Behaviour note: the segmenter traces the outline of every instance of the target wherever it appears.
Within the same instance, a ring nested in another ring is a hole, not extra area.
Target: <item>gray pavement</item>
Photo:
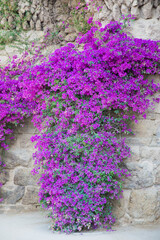
[[[81,233],[76,233],[68,235],[63,234],[59,233],[53,233],[49,228],[50,223],[43,212],[29,212],[31,213],[11,214],[0,214],[0,240],[160,240],[160,225],[146,226],[138,226],[126,227],[120,228],[116,227],[115,231],[108,232],[104,231],[93,231]]]

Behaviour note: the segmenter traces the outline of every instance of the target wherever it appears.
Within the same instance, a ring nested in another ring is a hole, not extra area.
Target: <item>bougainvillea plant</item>
[[[160,90],[160,85],[151,80],[147,80],[147,75],[160,73],[160,57],[159,42],[134,38],[123,32],[123,24],[116,22],[112,22],[103,28],[99,24],[95,26],[90,18],[88,22],[94,25],[88,32],[77,39],[77,45],[69,44],[59,49],[35,66],[30,60],[19,63],[15,58],[10,65],[2,69],[0,73],[0,91],[1,125],[0,131],[1,137],[1,146],[5,147],[5,135],[11,133],[11,124],[19,123],[24,117],[33,115],[33,121],[36,127],[40,130],[40,134],[32,137],[32,141],[36,141],[36,151],[34,155],[35,163],[33,174],[42,173],[39,180],[40,188],[39,196],[41,205],[50,211],[50,216],[53,220],[53,229],[63,231],[68,233],[103,226],[108,229],[115,221],[112,211],[113,200],[121,197],[123,179],[129,175],[123,163],[125,158],[130,157],[130,149],[126,144],[123,135],[131,133],[129,122],[136,121],[136,115],[140,114],[144,116],[147,109],[153,106],[154,102],[160,99],[148,98]]]

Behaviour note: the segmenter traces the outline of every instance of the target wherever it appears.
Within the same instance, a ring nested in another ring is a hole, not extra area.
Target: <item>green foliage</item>
[[[12,30],[14,31],[8,31],[10,30],[6,31],[2,30],[0,32],[0,45],[3,45],[8,44],[16,40],[17,36],[16,31]]]
[[[78,32],[85,33],[91,28],[91,25],[87,23],[88,19],[86,17],[86,10],[84,8],[80,10],[82,11],[80,12],[79,12],[75,9],[74,8],[71,12],[72,20],[71,20],[74,26]]]

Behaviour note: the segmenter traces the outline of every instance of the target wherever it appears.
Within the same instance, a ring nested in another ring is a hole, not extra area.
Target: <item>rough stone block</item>
[[[135,21],[131,24],[130,32],[132,33],[134,37],[139,38],[145,39],[158,40],[160,39],[160,30],[159,32],[160,26],[160,22],[156,19],[148,19],[146,20],[141,18]],[[131,13],[132,15],[132,12]]]
[[[140,12],[138,6],[132,6],[131,9],[131,15],[134,15],[136,19],[139,18],[140,14]]]
[[[32,158],[32,153],[24,149],[19,149],[16,147],[11,147],[5,154],[4,158],[3,156],[6,166],[6,168],[13,168],[19,165],[26,166],[28,166],[29,163]]]
[[[133,1],[134,0],[124,0],[124,4],[128,7],[130,7]]]
[[[41,22],[42,21],[38,20],[36,22],[36,31],[41,31],[42,29]]]
[[[155,162],[159,161],[160,152],[160,148],[158,147],[151,147],[143,146],[145,147],[140,147],[140,155],[141,159],[143,159]]]
[[[74,33],[75,31],[74,27],[70,26],[66,28],[65,31],[66,34]]]
[[[122,198],[118,200],[115,201],[113,207],[113,214],[115,215],[116,219],[119,219],[124,216],[128,208],[128,206],[130,195],[130,190],[124,190],[122,194],[121,193],[122,197]]]
[[[5,65],[9,62],[9,58],[6,56],[0,56],[0,65],[4,66]]]
[[[21,149],[25,149],[32,153],[33,152],[35,152],[35,147],[34,149],[35,143],[31,142],[31,137],[34,135],[30,134],[19,134],[18,136],[17,134],[17,138],[20,148]]]
[[[160,187],[158,187],[157,190],[157,204],[156,208],[155,215],[156,220],[160,219]]]
[[[32,186],[33,187],[29,186],[31,187],[27,187],[26,192],[22,200],[22,204],[26,205],[33,204],[38,204],[39,197],[38,196],[38,188],[36,188]]]
[[[160,21],[157,20],[159,19],[151,19],[146,21],[148,22],[146,23],[145,24],[147,36],[148,39],[155,40],[159,40],[160,38],[160,30],[159,32],[160,26]],[[159,11],[160,13],[160,8]]]
[[[34,177],[31,173],[31,169],[26,168],[22,168],[20,167],[15,170],[14,179],[14,184],[23,186],[32,185],[36,185],[38,181],[39,177],[38,175],[34,175]]]
[[[112,0],[104,0],[105,3],[108,9],[112,10],[113,8],[113,4]]]
[[[65,37],[65,41],[70,42],[74,42],[76,38],[76,34],[72,33],[70,34],[69,34]]]
[[[16,204],[16,202],[17,202],[23,197],[25,189],[23,186],[9,186],[7,187],[2,187],[1,191],[1,195],[3,196],[1,196],[7,204]]]
[[[153,5],[154,7],[158,7],[159,3],[160,4],[159,0],[153,0]]]
[[[150,1],[151,0],[138,0],[138,6],[140,6],[140,7],[144,5]]]
[[[129,14],[129,10],[126,5],[122,4],[121,9],[121,13],[124,15],[128,15]]]
[[[121,16],[121,14],[120,9],[118,4],[114,4],[113,8],[112,12],[113,10],[113,17],[115,21],[119,20]]]
[[[35,24],[33,20],[31,18],[30,25],[31,30],[33,30],[35,28]]]
[[[155,170],[155,184],[156,184],[160,185],[160,164]]]
[[[71,7],[75,8],[76,7],[78,6],[79,0],[69,0],[71,1],[66,1],[68,2],[68,6]]]
[[[128,159],[126,160],[130,162],[131,161],[139,161],[140,159],[140,146],[131,146],[133,145],[130,146],[131,152],[131,157]]]
[[[140,162],[127,162],[126,164],[127,168],[131,174],[131,176],[130,176],[125,180],[124,187],[128,189],[136,189],[149,187],[153,185],[154,181],[153,170],[153,166],[152,162],[147,161],[144,161]]]
[[[138,0],[133,0],[132,6],[134,7],[138,6]]]
[[[27,21],[24,21],[22,24],[23,31],[24,29],[25,31],[29,29],[29,25]]]
[[[143,17],[146,19],[148,19],[152,17],[152,7],[153,7],[151,2],[149,1],[148,3],[144,5],[141,9],[143,14]]]
[[[157,190],[154,188],[149,188],[147,189],[133,190],[130,197],[129,204],[129,213],[132,217],[137,219],[140,218],[150,218],[151,220],[155,219],[155,215],[157,203]]]
[[[36,129],[31,121],[30,117],[29,119],[26,120],[25,123],[19,126],[18,126],[16,130],[18,131],[18,133],[32,134],[37,133]],[[40,32],[40,35],[36,33],[34,32],[36,31],[29,31],[27,35],[25,35],[29,38],[29,42],[30,40],[31,42],[35,40],[35,39],[43,36],[42,32]]]
[[[154,120],[150,120],[146,119],[144,120],[140,120],[139,119],[138,124],[134,124],[132,125],[132,129],[135,134],[135,135],[139,140],[141,143],[149,145],[152,139],[152,138],[156,131],[156,128]]]
[[[5,170],[4,171],[0,173],[0,183],[5,184],[9,179],[9,172]]]

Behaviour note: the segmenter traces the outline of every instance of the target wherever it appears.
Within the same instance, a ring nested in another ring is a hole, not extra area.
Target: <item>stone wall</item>
[[[69,18],[69,9],[70,11],[73,5],[73,7],[77,6],[78,2],[77,0],[22,0],[7,0],[9,4],[9,8],[12,9],[6,14],[0,15],[0,25],[2,29],[6,29],[8,25],[10,29],[16,29],[18,30],[22,28],[24,30],[34,30],[39,31],[44,30],[47,28],[54,29],[58,26],[59,27],[61,26],[62,22]],[[13,12],[12,11],[13,7],[17,2],[17,10]],[[20,24],[15,24],[15,22],[17,22]]]
[[[128,136],[126,140],[132,150],[133,154],[131,158],[126,160],[125,163],[132,175],[125,181],[124,186],[123,198],[115,203],[114,211],[117,217],[117,222],[121,224],[137,224],[155,222],[160,220],[160,104],[157,104],[154,111],[148,111],[147,118],[143,119],[140,118],[138,124],[133,124],[132,128],[135,134],[134,136]],[[4,201],[0,206],[0,211],[2,212],[11,210],[22,211],[32,209],[38,207],[38,195],[37,176],[33,177],[31,171],[33,166],[32,153],[35,151],[33,145],[30,141],[30,137],[36,132],[29,120],[25,124],[24,128],[18,128],[15,131],[15,140],[11,143],[9,151],[4,154],[3,158],[6,164],[6,172],[2,175],[0,181],[4,183],[1,193],[4,197]],[[132,9],[138,9],[140,19],[138,19],[131,25],[130,30],[134,37],[157,40],[160,40],[160,22],[158,17],[156,17],[155,13],[159,7],[160,1],[135,1],[123,0],[119,1],[111,0],[104,0],[107,7],[106,12],[95,13],[95,19],[101,19],[104,23],[115,18],[113,14],[115,10],[122,11],[126,6],[129,12],[133,11]],[[145,8],[152,5],[150,19],[143,14]],[[153,78],[160,83],[160,76],[150,76],[151,80]],[[67,30],[67,36],[72,33]],[[108,16],[107,10],[110,12]],[[108,17],[112,15],[112,18]]]
[[[24,127],[19,127],[15,129],[14,134],[14,138],[9,145],[10,145],[9,150],[1,154],[2,158],[6,165],[4,173],[0,174],[0,182],[4,183],[0,193],[0,197],[3,197],[4,201],[0,205],[0,212],[9,211],[7,210],[18,211],[22,211],[26,210],[35,209],[38,205],[38,188],[37,184],[38,180],[38,175],[34,176],[30,173],[33,168],[33,162],[32,155],[35,149],[34,148],[33,143],[31,143],[30,139],[35,133],[35,129],[29,120],[25,122]]]
[[[90,4],[90,8],[92,8],[92,11],[95,10],[94,18],[101,20],[101,22],[105,21],[118,20],[120,19],[122,15],[130,15],[128,14],[134,15],[136,19],[141,19],[139,18],[146,19],[160,19],[160,1],[158,0],[99,0],[101,1],[96,1],[96,7],[92,7],[93,4]],[[97,6],[99,5],[103,6],[102,11],[97,12]],[[90,3],[90,0],[84,0],[88,3]]]
[[[138,224],[151,223],[160,220],[160,104],[157,104],[154,111],[148,111],[147,118],[145,119],[139,118],[139,123],[131,126],[135,134],[135,135],[129,135],[126,140],[127,144],[131,147],[132,153],[132,157],[126,160],[125,163],[131,174],[129,178],[125,180],[124,187],[123,198],[115,202],[114,212],[117,218],[117,223],[121,224]],[[0,205],[0,212],[13,211],[22,211],[35,209],[39,206],[38,201],[38,188],[37,184],[38,179],[38,175],[34,176],[30,174],[33,167],[33,162],[32,155],[34,151],[34,147],[30,140],[31,136],[35,134],[35,129],[29,120],[25,122],[24,127],[19,127],[16,129],[14,134],[15,138],[10,144],[9,150],[2,155],[5,163],[6,163],[6,170],[0,177],[0,181],[4,184],[1,190],[1,197],[5,199]],[[150,76],[151,80],[153,78],[160,83],[160,76]]]
[[[129,178],[125,180],[124,187],[123,197],[115,207],[115,212],[118,219],[118,223],[123,224],[128,223],[139,224],[150,223],[160,221],[160,104],[156,104],[155,110],[148,111],[146,119],[139,118],[138,124],[132,124],[131,126],[135,135],[131,135],[126,138],[126,142],[131,148],[132,153],[132,157],[126,160],[125,163],[127,167],[131,174]],[[154,79],[158,82],[160,82],[160,75],[155,76],[150,76],[151,79]]]
[[[15,4],[15,1],[18,3],[17,16],[13,14],[5,14],[5,16],[1,15],[0,18],[0,22],[1,28],[5,29],[7,23],[10,28],[17,29],[21,28],[24,30],[35,30],[39,31],[44,30],[47,28],[55,29],[55,26],[60,26],[64,20],[65,22],[70,16],[68,14],[72,7],[77,7],[79,0],[30,0],[32,1],[27,0],[8,0],[11,4],[11,6]],[[102,21],[107,19],[108,21],[115,20],[119,20],[122,14],[124,15],[133,14],[138,20],[139,18],[146,19],[150,19],[154,18],[160,20],[160,0],[100,0],[96,3],[103,6],[102,10],[98,13],[95,7],[95,17],[98,18]],[[19,24],[15,25],[14,22],[18,20],[21,24],[21,27]],[[91,0],[85,0],[87,4]]]
[[[44,29],[47,25],[52,23],[53,21],[52,16],[53,18],[54,7],[55,1],[53,0],[31,0],[33,1],[25,0],[7,0],[9,1],[11,6],[14,6],[16,3],[18,6],[16,11],[17,15],[16,17],[14,13],[10,15],[9,14],[0,17],[0,21],[2,28],[4,28],[5,29],[7,24],[9,25],[11,29],[13,29],[17,28],[18,31],[22,26],[23,30],[34,29],[38,31]],[[17,19],[23,25],[15,25],[13,24]]]

